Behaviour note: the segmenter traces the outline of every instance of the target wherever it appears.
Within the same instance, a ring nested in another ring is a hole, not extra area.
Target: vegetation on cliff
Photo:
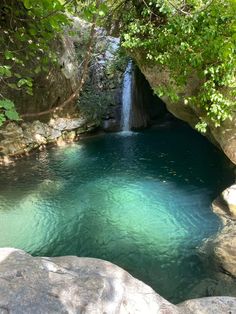
[[[19,118],[14,109],[14,104],[4,96],[4,90],[8,89],[12,89],[16,90],[23,89],[25,93],[32,94],[33,76],[41,71],[48,72],[48,63],[57,61],[51,45],[51,42],[66,23],[68,23],[68,18],[63,14],[66,4],[61,4],[59,0],[54,1],[46,0],[42,1],[22,0],[18,1],[14,0],[10,1],[4,0],[0,2],[0,24],[1,36],[0,41],[1,45],[0,56],[0,83],[1,87],[0,120],[0,125],[7,119],[17,120]],[[27,64],[30,59],[32,68],[27,68]],[[9,116],[9,109],[12,110]]]
[[[23,89],[27,93],[32,94],[33,74],[42,71],[47,72],[48,64],[57,60],[51,45],[52,40],[71,22],[66,13],[71,12],[91,22],[91,29],[87,55],[85,56],[84,71],[78,90],[80,90],[85,80],[94,35],[95,25],[102,25],[114,33],[120,33],[123,45],[128,51],[141,53],[143,62],[153,65],[157,64],[171,72],[171,83],[167,86],[156,86],[155,92],[160,96],[167,95],[174,101],[178,100],[179,95],[190,73],[195,73],[201,81],[201,85],[196,96],[185,99],[185,103],[191,106],[198,106],[203,111],[202,120],[196,127],[201,131],[205,131],[208,120],[213,121],[216,127],[223,121],[231,117],[235,107],[236,88],[235,83],[236,53],[236,0],[156,0],[152,1],[140,0],[117,1],[109,0],[105,1],[47,0],[42,1],[36,0],[2,0],[0,6],[1,17],[0,22],[1,33],[0,70],[0,84],[13,89]],[[19,119],[12,103],[1,91],[0,114],[0,124],[7,119]],[[29,58],[35,61],[33,68],[25,69],[26,62]],[[79,92],[74,95],[78,97]]]
[[[122,15],[123,26],[122,24],[123,46],[132,52],[142,54],[142,61],[149,64],[158,65],[170,73],[171,79],[168,85],[157,86],[155,91],[159,96],[166,95],[176,102],[189,75],[194,73],[202,82],[196,96],[184,99],[186,104],[199,107],[203,113],[201,122],[196,126],[200,131],[204,131],[209,120],[213,122],[216,128],[223,121],[231,117],[236,107],[235,99],[236,95],[236,82],[235,78],[236,64],[235,54],[236,50],[236,0],[197,1],[193,0],[184,1],[180,0],[174,1],[163,0],[147,1],[128,1],[124,5],[129,7],[128,13]]]

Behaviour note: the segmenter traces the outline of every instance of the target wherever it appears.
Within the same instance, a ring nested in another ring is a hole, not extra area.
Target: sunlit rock
[[[64,130],[73,130],[81,127],[86,124],[86,120],[84,118],[80,117],[81,118],[65,118],[51,119],[49,125],[53,128],[57,130],[63,131]]]
[[[211,297],[207,298],[195,299],[186,301],[179,305],[180,313],[193,314],[224,314],[228,313],[229,314],[233,313],[232,314],[236,312],[236,298],[226,297]]]
[[[236,309],[236,298],[228,297],[215,297],[196,299],[186,301],[176,306],[170,303],[159,295],[151,288],[142,282],[132,277],[129,273],[117,266],[109,262],[92,258],[81,258],[74,256],[56,257],[52,258],[44,257],[33,257],[23,251],[11,248],[0,248],[0,312],[13,314],[24,313],[69,313],[100,314],[104,313],[111,314],[129,314],[133,313],[142,314],[216,314],[235,313]]]
[[[235,184],[223,191],[221,195],[213,202],[213,210],[221,219],[223,223],[223,227],[215,238],[208,241],[206,245],[211,248],[214,255],[215,255],[216,265],[222,269],[231,276],[236,277],[236,213],[235,209],[236,203],[236,186]]]
[[[223,191],[222,196],[227,205],[231,215],[234,218],[236,218],[236,184],[235,184]]]
[[[0,249],[0,311],[4,310],[13,314],[24,313],[82,313],[86,314],[117,313],[126,314],[130,313],[151,314],[164,313],[175,314],[179,313],[177,307],[171,304],[156,293],[149,286],[134,278],[127,272],[115,265],[105,261],[91,258],[80,258],[73,256],[50,258],[32,257],[22,251],[8,248]]]

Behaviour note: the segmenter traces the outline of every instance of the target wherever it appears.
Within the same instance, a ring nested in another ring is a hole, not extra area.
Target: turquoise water
[[[136,133],[102,135],[85,139],[76,144],[60,148],[52,148],[20,160],[14,165],[0,168],[0,246],[11,246],[23,249],[32,254],[45,256],[72,255],[96,257],[108,260],[119,265],[141,280],[150,285],[163,296],[174,302],[180,302],[188,297],[191,290],[201,281],[214,275],[208,267],[209,262],[204,261],[199,254],[199,248],[204,240],[217,232],[220,227],[220,220],[211,212],[210,204],[220,191],[232,182],[231,172],[222,154],[202,137],[186,126],[178,126],[171,128],[165,128]]]

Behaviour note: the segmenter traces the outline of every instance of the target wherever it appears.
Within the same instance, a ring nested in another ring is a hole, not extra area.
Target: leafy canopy
[[[101,1],[57,0],[0,0],[0,29],[1,33],[0,42],[0,85],[1,87],[0,98],[4,104],[14,104],[3,94],[10,89],[18,90],[22,90],[32,96],[33,90],[34,77],[42,72],[47,72],[50,64],[57,61],[57,57],[54,52],[53,45],[54,39],[58,37],[63,31],[66,26],[70,24],[69,14],[76,14],[91,22],[96,14],[98,24],[107,13],[108,6]],[[3,104],[0,108],[0,125],[7,119],[19,120],[19,116],[6,114]],[[31,67],[27,68],[30,60]]]
[[[188,78],[193,72],[202,83],[197,94],[184,100],[186,105],[198,107],[201,114],[201,122],[196,126],[200,131],[204,132],[208,123],[213,123],[216,128],[227,118],[231,119],[236,107],[236,6],[236,0],[156,0],[144,1],[134,0],[121,3],[117,13],[121,21],[121,30],[123,41],[123,46],[133,54],[142,55],[142,62],[150,66],[157,65],[161,68],[168,69],[171,75],[171,79],[168,85],[160,85],[155,87],[155,92],[160,96],[167,95],[174,101],[178,101],[179,97]]]
[[[65,14],[67,7],[67,2],[63,2],[58,0],[1,0],[0,5],[0,29],[1,33],[0,42],[0,84],[1,88],[0,95],[1,99],[0,112],[0,125],[7,119],[16,120],[20,117],[14,112],[11,115],[7,109],[11,103],[11,110],[15,110],[13,102],[8,99],[3,95],[8,89],[21,90],[31,95],[33,91],[33,77],[43,71],[47,73],[49,64],[56,61],[56,56],[53,51],[52,42],[69,22]],[[32,66],[27,68],[29,61]]]
[[[236,0],[104,0],[88,1],[70,0],[2,0],[0,4],[0,28],[2,35],[0,41],[2,49],[0,53],[0,83],[14,89],[22,89],[27,93],[32,93],[34,75],[43,71],[47,71],[48,64],[56,60],[51,44],[52,40],[62,32],[64,27],[70,23],[67,13],[77,14],[81,17],[92,22],[95,15],[97,24],[121,35],[123,47],[135,55],[137,51],[142,57],[142,61],[150,66],[155,65],[168,69],[171,74],[171,79],[168,86],[162,85],[155,87],[155,91],[159,96],[168,95],[173,101],[177,101],[189,75],[193,73],[199,78],[201,85],[196,95],[185,99],[185,105],[198,107],[201,114],[201,122],[196,127],[201,131],[205,131],[208,123],[212,123],[217,127],[225,120],[231,118],[235,110],[236,86],[235,74],[236,64]],[[35,60],[34,65],[31,69],[25,69],[28,59]],[[2,117],[8,118],[2,105],[0,112]],[[1,93],[1,97],[4,101],[4,94]]]

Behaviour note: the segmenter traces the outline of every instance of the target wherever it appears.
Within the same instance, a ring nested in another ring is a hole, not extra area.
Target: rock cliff
[[[87,42],[90,29],[90,25],[77,18],[73,18],[73,23],[71,27],[65,31],[64,35],[59,38],[52,43],[52,48],[58,56],[58,63],[50,65],[47,72],[32,74],[33,78],[33,95],[29,95],[19,90],[12,90],[5,87],[4,94],[14,102],[22,120],[18,122],[5,123],[0,129],[0,160],[6,160],[8,156],[18,156],[29,152],[34,149],[49,143],[77,140],[80,134],[93,130],[100,126],[108,130],[119,130],[120,118],[120,98],[122,80],[126,59],[125,57],[123,65],[121,60],[116,61],[116,52],[119,45],[119,40],[115,38],[107,36],[101,29],[97,29],[94,41],[94,56],[90,61],[85,83],[77,101],[73,100],[64,106],[61,104],[65,103],[76,90],[80,82],[83,70],[83,63],[87,48]],[[27,65],[27,68],[31,68],[30,60]],[[119,66],[115,63],[119,62]]]
[[[194,96],[198,90],[200,85],[200,81],[195,75],[191,75],[189,78],[183,91],[180,95],[179,101],[175,102],[171,101],[171,99],[165,96],[161,98],[165,103],[168,109],[173,115],[189,124],[193,127],[199,122],[200,117],[204,114],[200,108],[193,106],[184,104],[184,98],[188,96]],[[211,141],[220,148],[231,161],[236,165],[236,114],[234,111],[232,120],[227,119],[223,122],[221,126],[216,128],[213,123],[209,119],[209,124],[208,129],[206,135],[210,141]],[[143,62],[142,56],[137,53],[133,53],[133,56],[142,72],[143,73],[153,89],[154,89],[161,84],[168,86],[171,78],[168,70],[163,69],[157,65],[153,67]]]

